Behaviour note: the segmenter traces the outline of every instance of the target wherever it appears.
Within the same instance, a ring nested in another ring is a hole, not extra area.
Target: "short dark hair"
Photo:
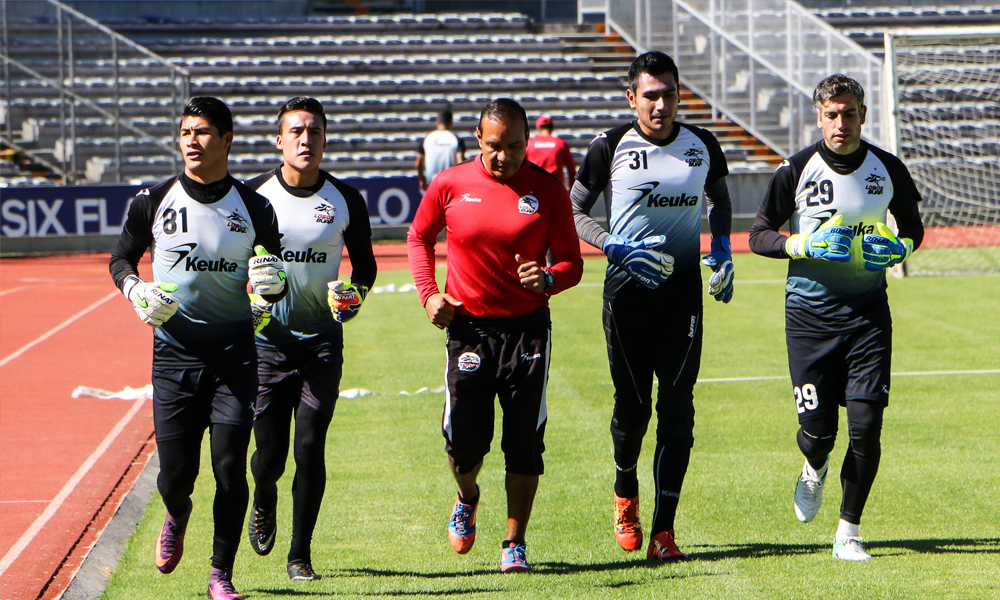
[[[823,104],[836,96],[848,94],[852,95],[856,99],[859,108],[864,105],[865,95],[864,89],[859,82],[843,74],[834,74],[822,80],[815,89],[813,95],[813,105],[816,110],[820,110]]]
[[[288,112],[299,111],[307,112],[321,119],[324,133],[327,127],[327,120],[321,103],[313,97],[300,97],[291,98],[281,107],[278,117],[278,123],[279,135],[281,132],[281,126],[284,115]]]
[[[181,118],[192,116],[201,117],[207,120],[210,125],[216,127],[221,137],[233,131],[233,119],[231,111],[225,103],[217,98],[205,96],[191,98],[185,107]]]
[[[634,94],[641,74],[646,73],[654,77],[657,77],[669,72],[674,76],[675,83],[679,85],[679,71],[673,59],[665,53],[658,51],[650,51],[636,57],[631,64],[628,73],[629,82],[628,87]]]
[[[453,114],[451,110],[444,110],[439,113],[437,117],[437,121],[447,126],[452,126],[453,122]]]
[[[526,137],[530,133],[527,116],[525,111],[521,105],[513,99],[507,98],[499,98],[488,103],[481,112],[477,128],[482,132],[482,123],[484,118],[498,123],[503,122],[509,122],[515,119],[521,119],[524,124],[525,132]]]

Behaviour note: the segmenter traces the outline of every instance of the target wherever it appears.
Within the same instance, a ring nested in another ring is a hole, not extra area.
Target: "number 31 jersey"
[[[727,176],[728,168],[724,155],[715,137],[706,130],[675,121],[671,136],[663,140],[653,139],[644,134],[635,121],[600,134],[592,143],[576,177],[584,187],[593,192],[603,190],[611,234],[637,241],[652,235],[666,236],[666,244],[656,249],[672,256],[675,261],[672,279],[674,283],[699,276],[700,236],[705,184]],[[624,285],[632,285],[630,277],[621,267],[609,263],[604,293],[614,296]]]

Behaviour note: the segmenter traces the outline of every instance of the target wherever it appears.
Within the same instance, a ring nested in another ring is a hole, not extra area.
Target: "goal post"
[[[897,91],[889,107],[890,131],[886,138],[912,174],[923,200],[920,207],[926,235],[921,247],[906,264],[908,275],[944,275],[1000,272],[1000,28],[989,29],[934,31],[898,31],[886,34],[885,72]]]

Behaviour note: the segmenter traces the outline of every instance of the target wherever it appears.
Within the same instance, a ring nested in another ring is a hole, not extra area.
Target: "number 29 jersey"
[[[920,198],[909,172],[898,158],[862,140],[858,151],[846,157],[834,154],[821,139],[817,144],[803,150],[789,158],[777,169],[760,210],[771,216],[771,223],[788,222],[791,234],[812,233],[828,220],[837,216],[843,216],[842,225],[854,229],[850,263],[840,263],[815,259],[790,260],[786,290],[786,306],[801,308],[813,313],[826,313],[830,316],[841,310],[856,309],[885,298],[886,280],[884,271],[866,271],[862,254],[863,235],[875,232],[875,222],[886,223],[887,212],[898,212],[905,203],[917,203]]]
[[[701,218],[703,210],[705,185],[728,175],[728,167],[722,150],[714,136],[706,130],[676,121],[671,136],[663,140],[652,139],[641,131],[636,121],[599,134],[592,143],[577,175],[577,180],[591,192],[603,190],[608,217],[610,233],[635,241],[654,235],[666,236],[666,244],[656,249],[674,257],[674,272],[663,289],[671,288],[672,284],[700,277],[699,267]],[[637,285],[621,267],[609,262],[605,285],[605,295],[615,297],[624,286]]]

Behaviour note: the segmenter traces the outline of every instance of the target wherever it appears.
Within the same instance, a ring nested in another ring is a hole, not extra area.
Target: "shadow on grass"
[[[631,560],[597,563],[539,562],[532,563],[532,569],[529,576],[560,575],[583,572],[603,572],[623,570],[630,570],[638,568],[655,569],[665,567],[667,563],[638,559]],[[465,571],[439,572],[426,572],[402,571],[383,569],[359,568],[361,569],[346,569],[342,571],[345,575],[359,577],[408,577],[429,579],[467,577],[499,574],[499,569],[481,569]],[[682,578],[706,575],[702,573],[678,573],[669,575],[663,578]]]
[[[710,561],[737,558],[760,558],[778,556],[788,556],[810,554],[820,552],[829,552],[832,547],[832,540],[830,544],[771,544],[765,543],[722,545],[706,545],[690,546],[695,551],[689,551],[691,561]],[[977,553],[1000,554],[1000,539],[994,538],[973,539],[959,538],[936,539],[873,540],[865,542],[865,548],[870,551],[874,550],[903,549],[922,554]],[[888,552],[878,552],[882,555],[901,554]]]
[[[900,548],[923,554],[961,554],[965,553],[972,554],[1000,554],[1000,538],[986,538],[976,539],[954,538],[934,539],[885,540],[875,540],[865,543],[866,549],[885,549]]]
[[[494,589],[478,588],[464,588],[460,589],[407,591],[401,590],[370,592],[360,592],[356,591],[344,592],[343,595],[354,597],[363,596],[420,596],[443,597],[459,597],[468,595],[490,593],[499,593],[505,591],[498,588]],[[252,598],[257,596],[292,597],[335,597],[343,594],[335,591],[313,591],[285,588],[264,589],[260,588],[252,590],[253,594],[248,596]]]

